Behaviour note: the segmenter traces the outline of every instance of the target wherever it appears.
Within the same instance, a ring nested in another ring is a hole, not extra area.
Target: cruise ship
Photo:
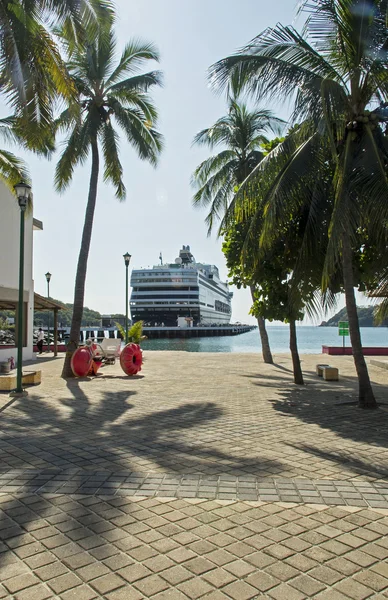
[[[164,264],[160,254],[161,263],[150,268],[132,270],[131,279],[132,292],[130,302],[132,321],[144,320],[145,325],[173,327],[182,325],[186,321],[190,321],[193,326],[204,325],[224,325],[230,323],[231,315],[231,300],[233,295],[229,290],[228,283],[221,281],[218,269],[215,265],[205,264],[196,262],[189,246],[183,246],[173,264]]]

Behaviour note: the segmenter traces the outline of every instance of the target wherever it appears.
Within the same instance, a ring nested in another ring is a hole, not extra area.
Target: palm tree
[[[330,183],[330,192],[333,202],[324,284],[340,262],[354,358],[359,384],[359,405],[364,408],[376,408],[376,403],[363,353],[354,292],[356,281],[353,266],[354,252],[358,250],[358,232],[365,230],[372,239],[386,239],[388,215],[387,144],[381,124],[387,119],[388,75],[386,8],[386,0],[303,0],[302,7],[308,14],[305,28],[300,35],[294,28],[279,25],[262,33],[240,52],[213,65],[209,74],[215,87],[227,87],[235,93],[244,89],[260,100],[275,98],[279,101],[294,98],[293,120],[308,123],[309,130],[300,146],[290,153],[288,163],[280,172],[267,197],[267,232],[277,227],[278,221],[285,218],[292,188],[299,197],[299,202],[311,203],[311,178],[321,180],[322,165],[332,163],[334,176]],[[301,180],[310,171],[310,183],[301,184]],[[380,102],[380,108],[373,108]]]
[[[14,194],[14,185],[21,181],[29,181],[29,176],[27,168],[23,160],[14,155],[12,152],[0,149],[0,179]],[[0,138],[7,143],[22,143],[19,138],[14,129],[14,118],[4,118],[0,120]]]
[[[68,351],[62,374],[63,378],[71,376],[70,360],[71,354],[78,346],[83,308],[86,273],[97,193],[101,152],[104,162],[104,180],[114,184],[117,199],[124,200],[126,192],[123,180],[123,169],[119,159],[118,144],[119,135],[112,125],[114,120],[121,129],[127,140],[135,149],[141,159],[147,160],[155,166],[162,147],[162,137],[154,127],[157,117],[157,112],[147,92],[150,88],[161,84],[161,75],[158,70],[139,75],[139,70],[146,61],[160,59],[154,45],[132,41],[127,44],[119,61],[115,65],[115,39],[112,31],[108,34],[98,35],[95,41],[84,49],[76,48],[68,66],[79,95],[61,115],[57,123],[57,129],[69,132],[65,147],[56,168],[55,184],[58,191],[63,192],[70,183],[76,166],[84,163],[90,152],[92,160],[89,192],[75,284],[73,313]]]
[[[20,120],[19,127],[32,149],[45,149],[44,137],[52,121],[54,104],[58,95],[68,99],[75,91],[59,49],[56,33],[59,28],[66,32],[70,44],[84,43],[87,36],[95,36],[99,28],[109,25],[113,18],[113,10],[110,0],[0,0],[0,90]]]
[[[265,131],[278,132],[283,122],[267,110],[256,110],[250,111],[245,104],[233,100],[229,101],[229,111],[227,115],[221,118],[212,126],[199,132],[194,139],[194,144],[208,146],[211,150],[221,145],[224,149],[204,161],[198,166],[193,175],[192,182],[197,189],[193,199],[194,206],[200,206],[211,207],[205,221],[208,226],[208,234],[210,235],[215,221],[220,220],[221,225],[217,234],[221,235],[223,230],[223,217],[227,211],[236,190],[262,159],[264,155],[262,146],[268,144],[268,140],[264,135]],[[272,364],[273,362],[264,318],[257,317],[261,339],[264,362]],[[253,303],[255,298],[255,286],[249,285]]]

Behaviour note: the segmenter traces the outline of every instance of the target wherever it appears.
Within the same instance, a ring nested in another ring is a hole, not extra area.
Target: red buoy
[[[91,368],[93,360],[92,353],[89,348],[85,347],[79,347],[73,354],[71,360],[71,367],[73,374],[77,377],[83,377],[87,376]]]
[[[121,352],[120,357],[120,363],[123,370],[127,375],[134,375],[138,373],[141,369],[143,360],[142,351],[139,345],[134,343],[130,343],[125,346]]]

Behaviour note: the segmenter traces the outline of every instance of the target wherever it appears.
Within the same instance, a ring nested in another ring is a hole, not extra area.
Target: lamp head
[[[50,272],[48,272],[45,274],[46,280],[49,283],[51,279],[51,275],[52,276]]]
[[[22,181],[15,185],[14,186],[15,192],[17,196],[20,209],[24,211],[26,207],[31,193],[31,186],[26,183]]]
[[[126,266],[129,266],[131,258],[131,256],[127,251],[127,253],[123,255],[123,256],[125,263]]]

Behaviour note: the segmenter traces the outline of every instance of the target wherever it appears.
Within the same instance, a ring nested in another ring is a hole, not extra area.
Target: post
[[[50,308],[48,311],[48,318],[47,337],[47,352],[51,351],[50,350]],[[50,297],[49,288],[50,281],[52,276],[50,272],[47,272],[45,275],[47,283],[47,295],[48,301]]]
[[[56,357],[58,353],[58,310],[56,307],[54,310],[54,356]]]
[[[17,366],[17,382],[16,393],[23,393],[22,380],[22,371],[23,349],[23,320],[24,298],[24,241],[25,219],[25,206],[20,206],[20,246],[19,269],[19,285],[18,308],[18,331]]]
[[[130,265],[126,264],[126,306],[125,321],[126,325],[125,330],[125,343],[127,346],[128,342],[128,266]]]
[[[27,393],[23,391],[22,380],[23,343],[23,321],[24,299],[24,258],[25,226],[25,213],[28,202],[31,197],[31,187],[23,181],[14,186],[15,193],[17,197],[20,210],[20,246],[19,269],[19,282],[18,305],[18,311],[17,324],[18,328],[17,335],[17,386],[14,395],[24,395]]]
[[[127,346],[128,342],[128,268],[130,263],[131,257],[131,256],[127,251],[127,253],[123,255],[124,261],[125,261],[126,273],[126,302],[125,321],[125,343]]]
[[[47,339],[47,352],[51,351],[50,350],[50,309],[48,309],[48,320]],[[47,280],[47,296],[48,300],[50,298],[49,289],[49,280]]]

